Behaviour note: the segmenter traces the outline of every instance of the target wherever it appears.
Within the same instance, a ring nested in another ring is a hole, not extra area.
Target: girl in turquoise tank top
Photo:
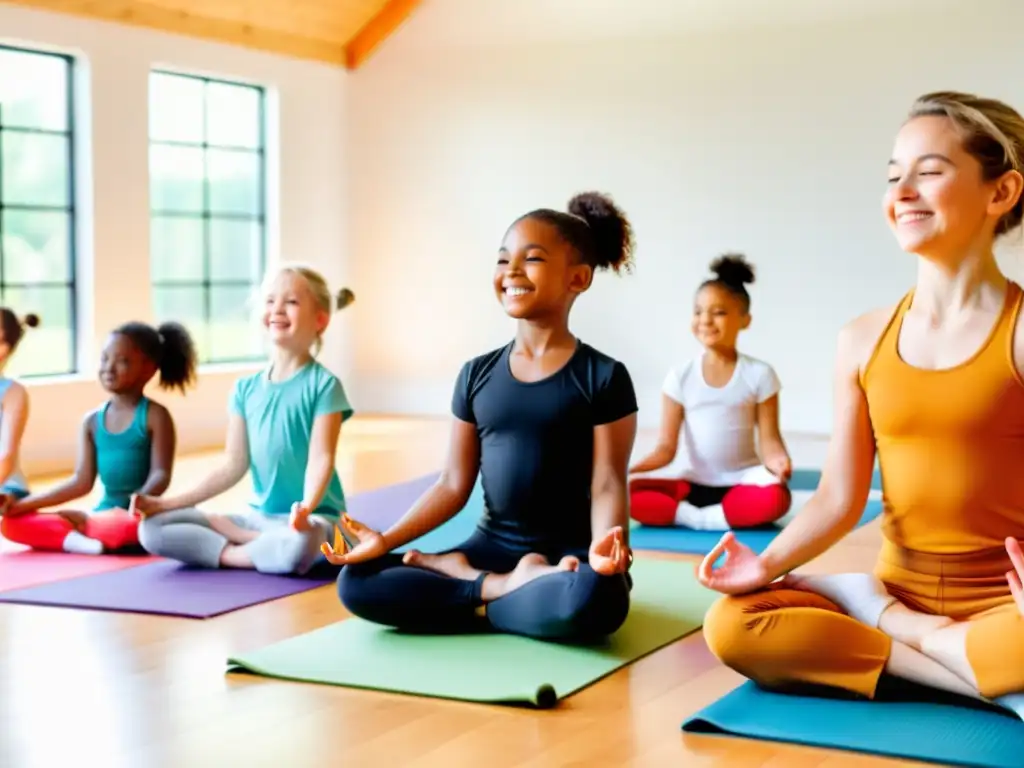
[[[196,356],[193,341],[186,328],[176,323],[165,323],[156,328],[133,321],[114,330],[107,339],[102,354],[98,381],[111,396],[107,402],[87,414],[80,427],[80,446],[74,476],[52,489],[10,501],[1,523],[5,538],[41,550],[91,554],[139,550],[138,519],[129,513],[131,495],[138,493],[161,495],[170,484],[175,450],[175,432],[172,418],[166,407],[146,397],[143,390],[158,371],[161,389],[179,389],[183,394],[195,380]],[[63,505],[91,494],[98,477],[104,494],[91,512],[63,509]]]

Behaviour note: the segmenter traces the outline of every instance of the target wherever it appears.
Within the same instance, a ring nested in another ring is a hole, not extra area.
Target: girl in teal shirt
[[[225,453],[222,464],[191,490],[170,498],[140,493],[134,500],[134,510],[145,518],[140,526],[139,540],[150,553],[205,568],[246,568],[272,574],[306,574],[321,557],[320,546],[326,541],[346,503],[334,462],[342,424],[353,412],[340,381],[315,359],[333,310],[346,306],[354,296],[345,290],[332,297],[322,276],[307,267],[287,264],[267,279],[262,320],[272,347],[269,368],[238,381],[231,395]],[[199,510],[197,506],[235,486],[247,473],[251,473],[254,494],[246,513],[219,515]]]

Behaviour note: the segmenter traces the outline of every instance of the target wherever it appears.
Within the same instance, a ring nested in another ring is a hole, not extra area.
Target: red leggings
[[[0,532],[7,540],[45,551],[63,551],[64,538],[76,528],[66,519],[55,513],[29,513],[12,517],[6,516],[0,519]],[[102,542],[105,552],[139,547],[138,530],[139,520],[123,509],[116,508],[98,513],[88,514],[83,536]]]
[[[630,497],[631,517],[644,525],[665,527],[674,525],[678,505],[683,501],[688,501],[698,507],[721,503],[728,526],[734,529],[757,527],[772,523],[785,515],[791,505],[791,495],[787,486],[781,484],[763,485],[738,485],[727,488],[712,488],[680,480],[656,478],[637,478],[630,483]]]

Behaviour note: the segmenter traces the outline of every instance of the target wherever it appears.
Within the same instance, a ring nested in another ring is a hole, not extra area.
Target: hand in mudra
[[[594,571],[602,575],[612,575],[626,572],[630,562],[630,552],[623,540],[623,532],[621,527],[617,526],[611,529],[603,536],[592,543],[588,555],[588,563]]]
[[[1024,617],[1024,587],[1022,583],[1024,579],[1024,552],[1019,541],[1014,538],[1007,538],[1005,545],[1013,567],[1006,575],[1013,596],[1020,614]]]
[[[134,517],[144,518],[164,511],[160,497],[142,494],[133,494],[130,499],[129,509],[129,513]]]
[[[329,562],[334,565],[346,565],[369,561],[387,554],[389,550],[386,540],[382,534],[353,519],[347,514],[343,514],[339,521],[348,538],[356,542],[355,546],[350,549],[340,529],[336,525],[333,545],[325,541],[321,546],[321,551]]]
[[[729,530],[707,555],[698,567],[697,576],[701,584],[710,589],[729,595],[750,593],[765,586],[771,581],[762,558],[750,548],[738,541],[734,533]],[[725,562],[716,569],[713,565],[724,552],[726,556]]]
[[[780,479],[783,483],[788,482],[792,475],[792,462],[788,455],[784,454],[778,454],[768,458],[765,463],[765,467],[774,475]]]

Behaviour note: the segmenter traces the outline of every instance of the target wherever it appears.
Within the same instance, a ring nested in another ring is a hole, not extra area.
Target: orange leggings
[[[10,541],[45,551],[62,551],[65,538],[75,528],[66,519],[55,513],[29,513],[0,519],[0,534]],[[101,512],[88,514],[84,535],[101,542],[107,553],[127,548],[139,547],[138,532],[139,520],[123,509],[112,509]]]
[[[768,689],[810,685],[837,688],[872,699],[889,656],[892,641],[884,633],[848,617],[837,605],[815,593],[774,586],[745,596],[724,597],[712,606],[705,619],[704,633],[710,649],[723,663]],[[886,541],[874,572],[891,594],[912,610],[969,622],[965,651],[982,695],[989,698],[1024,692],[1024,620],[1012,599],[1005,575],[1012,567],[1004,550],[958,555],[932,555],[902,549]]]

